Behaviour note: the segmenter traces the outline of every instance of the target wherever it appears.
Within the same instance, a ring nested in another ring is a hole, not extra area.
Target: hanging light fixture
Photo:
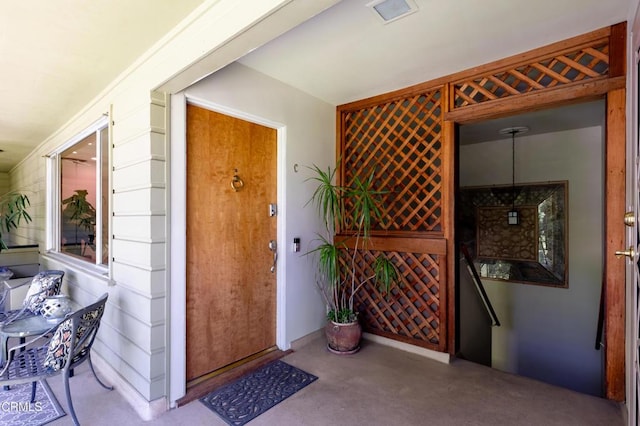
[[[502,135],[511,135],[512,143],[512,175],[511,198],[511,208],[508,212],[507,217],[507,223],[510,225],[519,225],[519,214],[515,207],[515,201],[517,196],[515,188],[515,135],[528,132],[530,128],[522,126],[517,127],[513,127],[505,128],[498,131]]]

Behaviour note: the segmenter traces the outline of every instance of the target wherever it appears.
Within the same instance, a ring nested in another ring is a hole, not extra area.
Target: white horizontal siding
[[[165,319],[164,296],[160,295],[156,296],[150,296],[134,290],[124,285],[118,284],[109,288],[110,298],[110,302],[114,307],[120,311],[122,316],[125,316],[127,321],[132,320],[138,321],[148,327],[164,324]]]
[[[141,135],[152,131],[156,133],[164,133],[164,121],[163,116],[164,106],[156,104],[145,103],[141,103],[138,108],[132,111],[129,115],[125,115],[118,119],[118,111],[114,108],[114,136],[116,131],[118,136],[113,140],[116,147],[127,142],[138,135]]]
[[[165,222],[164,215],[125,215],[123,216],[117,215],[113,217],[113,227],[116,238],[153,242],[161,242],[153,239],[153,237],[160,235],[164,232]]]
[[[113,186],[116,190],[124,188],[139,187],[143,187],[150,184],[157,184],[162,185],[165,181],[165,161],[155,159],[152,157],[147,157],[137,162],[131,162],[124,166],[115,168],[113,174]]]
[[[104,320],[109,326],[109,335],[118,335],[134,344],[142,351],[148,353],[164,349],[165,344],[164,329],[164,324],[152,325],[135,318],[123,311],[114,308],[104,314]]]
[[[136,391],[149,400],[161,397],[164,387],[164,330],[163,313],[159,312],[158,303],[154,312],[146,298],[128,291],[121,286],[109,287],[109,297],[98,335],[93,348],[118,371]],[[106,290],[103,280],[78,270],[69,269],[65,263],[48,256],[43,257],[43,267],[47,269],[65,269],[64,291],[80,304],[85,305],[92,303]],[[156,323],[152,323],[155,317]]]
[[[43,267],[49,269],[65,269],[64,291],[79,303],[85,305],[91,303],[107,289],[110,294],[95,347],[98,352],[114,366],[120,365],[119,373],[144,397],[154,399],[161,397],[164,384],[164,355],[166,343],[164,296],[153,297],[132,290],[123,285],[105,287],[106,278],[97,278],[92,274],[76,269],[70,269],[68,265],[56,258],[45,255]],[[99,349],[109,347],[108,355]],[[118,360],[115,365],[110,361]]]
[[[165,212],[165,185],[150,185],[143,187],[133,187],[117,189],[114,188],[113,201],[114,209],[113,207],[114,215],[148,215],[161,213]]]
[[[166,292],[166,276],[164,268],[155,270],[142,269],[132,265],[128,265],[121,262],[114,262],[113,269],[113,279],[118,282],[119,286],[127,288],[130,291],[138,293],[150,299],[164,296]]]
[[[154,243],[150,244],[146,242],[139,242],[114,239],[112,243],[113,257],[115,262],[120,262],[121,258],[125,264],[141,265],[145,265],[152,269],[164,268],[166,264],[165,251],[166,248],[164,243]]]
[[[166,384],[164,375],[158,377],[150,378],[141,371],[127,362],[127,358],[123,358],[112,350],[111,342],[104,342],[101,340],[97,340],[94,345],[94,349],[98,352],[103,359],[107,362],[126,379],[129,384],[144,398],[148,401],[151,401],[164,396],[164,391]],[[129,356],[135,357],[137,356],[149,359],[151,363],[152,358],[159,364],[164,363],[164,353],[159,353],[154,355],[144,354],[130,354]]]
[[[147,129],[138,134],[131,135],[128,139],[122,139],[118,141],[118,144],[114,144],[113,153],[113,159],[115,167],[120,167],[125,166],[131,163],[142,161],[146,161],[151,158],[161,159],[164,158],[165,152],[164,140],[165,136],[164,133],[154,132]],[[146,153],[144,157],[142,153]]]
[[[116,353],[132,367],[136,369],[140,374],[144,378],[148,381],[164,376],[164,368],[163,364],[153,360],[154,354],[161,354],[164,350],[164,344],[160,349],[150,350],[146,348],[139,342],[134,340],[130,337],[117,332],[115,329],[106,327],[100,334],[100,340],[104,343],[108,342],[112,351]]]
[[[161,391],[164,381],[165,322],[164,297],[153,298],[134,292],[122,285],[108,287],[109,298],[95,347],[105,359],[120,359],[120,365],[128,366],[119,371],[136,390],[146,398],[154,399],[162,396]],[[43,266],[48,269],[65,269],[64,291],[72,296],[74,300],[84,305],[92,303],[105,289],[104,280],[95,277],[91,274],[76,270],[70,270],[66,264],[45,255]],[[96,348],[107,346],[108,341],[109,356],[105,357],[103,352]]]

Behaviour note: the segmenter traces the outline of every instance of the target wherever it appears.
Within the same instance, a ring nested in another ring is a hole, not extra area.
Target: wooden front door
[[[276,217],[269,214],[269,205],[276,202],[276,130],[194,106],[187,105],[187,222],[186,325],[187,381],[192,380],[275,345],[276,317],[276,274],[271,270],[274,265],[274,254],[269,247],[269,242],[276,239]]]

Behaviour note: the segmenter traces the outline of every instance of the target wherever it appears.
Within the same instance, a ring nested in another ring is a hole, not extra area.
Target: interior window
[[[97,264],[107,265],[109,257],[108,240],[108,130],[106,120],[102,125],[94,126],[95,130],[84,133],[87,135],[58,153],[59,176],[58,227],[57,243],[59,252]]]

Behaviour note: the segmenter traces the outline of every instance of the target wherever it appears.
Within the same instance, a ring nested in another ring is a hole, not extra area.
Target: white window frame
[[[47,168],[47,185],[50,189],[47,193],[47,231],[46,246],[48,254],[59,256],[67,262],[87,269],[94,270],[103,275],[110,270],[111,258],[110,252],[107,257],[108,261],[106,265],[101,263],[103,256],[102,232],[103,226],[110,226],[110,219],[105,225],[102,215],[97,212],[103,212],[103,201],[101,196],[103,188],[102,179],[102,151],[105,143],[108,147],[111,131],[109,124],[109,117],[105,115],[85,129],[54,150],[48,155]],[[68,149],[93,133],[96,133],[96,213],[96,229],[95,236],[96,258],[95,263],[79,259],[60,250],[61,238],[61,154]],[[104,128],[108,128],[106,140],[101,137],[101,132]],[[109,242],[107,250],[111,251],[111,236],[108,234]],[[108,160],[109,168],[111,163],[109,149]],[[110,186],[111,178],[109,174],[108,185]],[[109,219],[111,210],[109,207]]]

